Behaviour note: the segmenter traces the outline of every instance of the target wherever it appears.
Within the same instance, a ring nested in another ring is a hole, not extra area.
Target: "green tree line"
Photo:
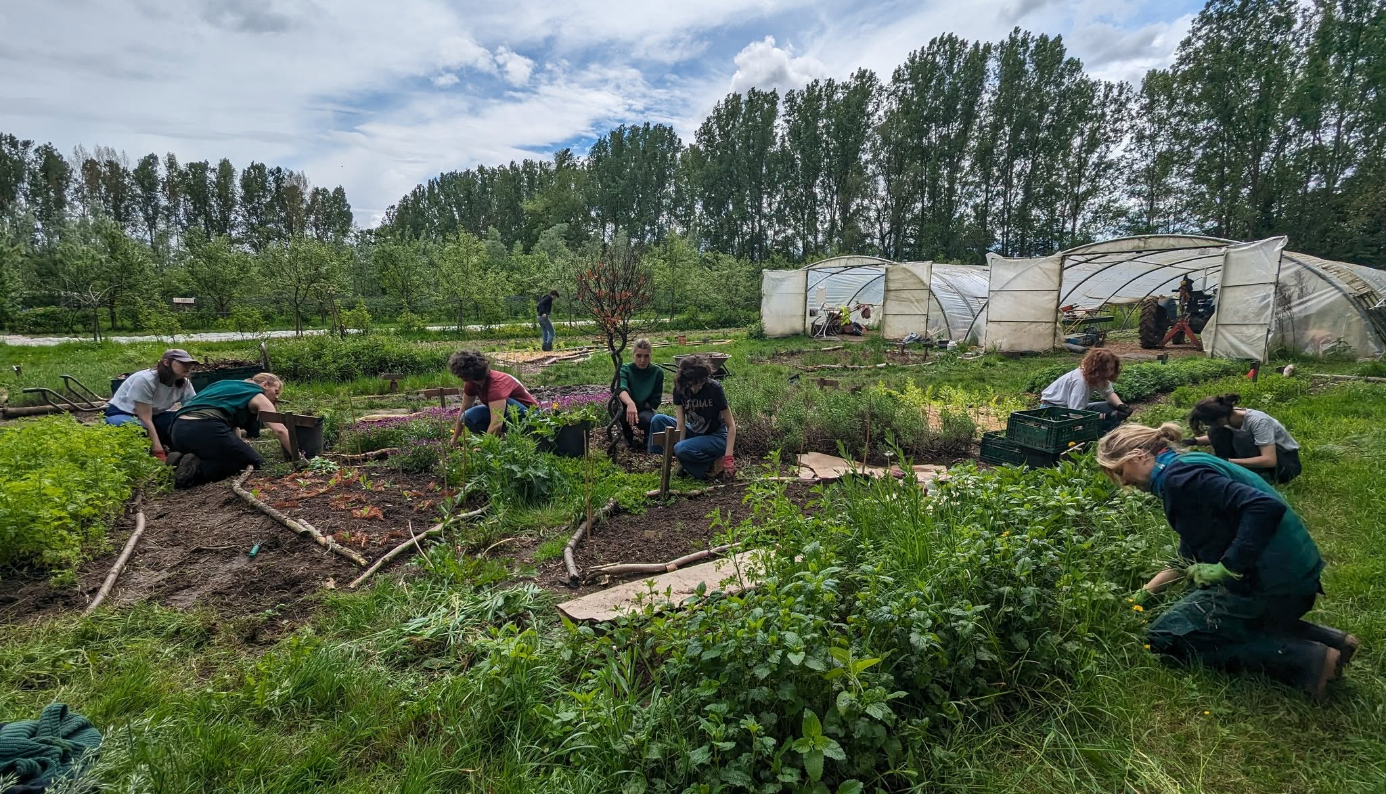
[[[403,197],[388,213],[386,227],[411,236],[440,240],[459,230],[498,229],[503,244],[531,247],[542,231],[563,223],[570,243],[622,230],[646,244],[684,234],[698,246],[758,261],[810,259],[835,253],[875,253],[899,259],[981,262],[988,250],[1011,256],[1035,256],[1119,233],[1199,232],[1244,240],[1286,233],[1298,251],[1386,267],[1386,4],[1379,0],[1212,0],[1195,20],[1171,67],[1149,72],[1138,86],[1091,78],[1058,38],[1016,30],[1000,43],[973,42],[943,34],[909,56],[885,81],[865,69],[844,80],[822,79],[783,94],[753,89],[721,100],[686,144],[667,125],[620,126],[598,139],[584,159],[565,149],[551,158],[440,174]]]

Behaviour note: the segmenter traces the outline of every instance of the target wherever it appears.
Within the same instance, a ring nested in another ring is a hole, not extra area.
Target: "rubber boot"
[[[1337,671],[1341,669],[1341,653],[1335,648],[1324,646],[1324,654],[1322,660],[1305,682],[1304,689],[1311,698],[1317,701],[1324,701],[1327,696],[1327,684],[1337,675]]]
[[[1297,620],[1295,630],[1296,635],[1301,638],[1321,643],[1339,651],[1340,655],[1337,667],[1336,674],[1341,675],[1343,669],[1351,660],[1360,646],[1360,640],[1353,635],[1344,631],[1323,625],[1302,620]]]

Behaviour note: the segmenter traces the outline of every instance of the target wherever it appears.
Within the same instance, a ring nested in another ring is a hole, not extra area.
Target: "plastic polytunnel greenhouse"
[[[867,304],[878,308],[872,319],[887,338],[900,338],[912,332],[1009,351],[1040,351],[1063,345],[1060,307],[1092,308],[1174,294],[1185,277],[1214,298],[1215,311],[1200,335],[1210,355],[1264,360],[1270,350],[1281,347],[1317,354],[1333,348],[1378,357],[1386,353],[1386,272],[1284,250],[1285,237],[1246,243],[1193,235],[1161,235],[1126,238],[1091,244],[1039,258],[1012,259],[991,255],[987,266],[973,267],[921,262],[899,263],[868,257],[838,257],[794,271],[765,271],[763,281],[762,321],[769,336],[810,332],[812,310],[825,306]]]

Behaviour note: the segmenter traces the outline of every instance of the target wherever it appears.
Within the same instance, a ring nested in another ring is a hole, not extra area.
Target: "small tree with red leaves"
[[[613,366],[606,429],[609,456],[616,458],[621,404],[617,393],[624,352],[633,334],[640,329],[635,316],[650,307],[653,301],[651,276],[640,251],[627,244],[605,245],[584,255],[578,264],[575,300],[592,318],[605,339]]]

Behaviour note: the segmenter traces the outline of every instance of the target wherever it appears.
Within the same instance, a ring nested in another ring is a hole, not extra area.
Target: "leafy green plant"
[[[67,416],[54,416],[0,429],[0,566],[27,564],[70,574],[87,554],[100,547],[110,525],[121,513],[136,486],[156,484],[167,478],[168,469],[148,453],[148,439],[136,429],[102,424],[84,425]]]
[[[533,439],[515,431],[501,435],[467,435],[468,449],[450,452],[445,463],[448,483],[462,486],[466,494],[479,493],[498,505],[518,507],[535,505],[546,499],[561,487],[562,479],[550,456],[539,452]]]

